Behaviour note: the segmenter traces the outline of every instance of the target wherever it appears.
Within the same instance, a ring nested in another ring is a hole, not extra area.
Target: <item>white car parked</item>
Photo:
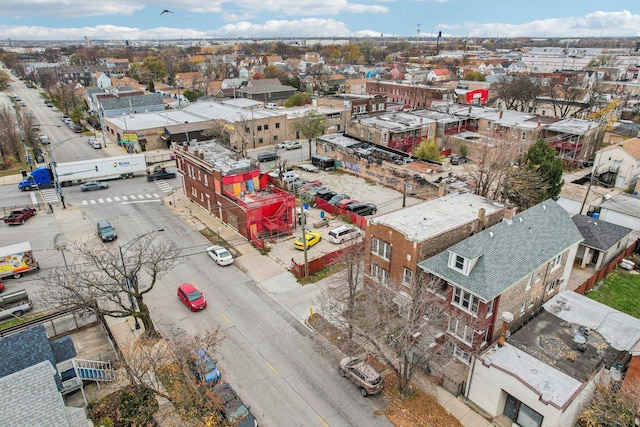
[[[292,150],[297,149],[301,149],[302,147],[301,143],[297,141],[286,141],[282,143],[277,145],[278,150],[279,149]]]
[[[206,249],[208,254],[218,265],[223,266],[229,265],[233,263],[233,258],[228,250],[221,246],[211,246]]]

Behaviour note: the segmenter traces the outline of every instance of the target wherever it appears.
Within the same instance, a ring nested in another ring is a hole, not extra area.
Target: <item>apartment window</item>
[[[377,238],[373,237],[372,240],[372,245],[371,252],[376,255],[384,259],[389,260],[390,258],[390,252],[391,248],[390,244],[383,241]]]
[[[531,288],[531,284],[533,275],[533,273],[529,275],[527,283],[525,290],[529,290]]]
[[[527,134],[526,132],[522,132],[521,137],[522,140],[526,140],[526,136]]]
[[[413,271],[410,269],[405,267],[403,271],[403,285],[410,287],[411,287],[412,281],[412,275]]]
[[[451,319],[450,317],[448,327],[448,333],[455,335],[459,339],[469,345],[471,345],[473,340],[473,335],[474,331],[473,328],[464,323],[457,319]]]
[[[197,189],[195,187],[191,187],[191,192],[192,196],[197,197]]]
[[[487,305],[487,317],[488,317],[493,314],[494,305],[494,301],[496,300],[491,300]]]
[[[562,254],[560,254],[554,258],[552,265],[552,270],[554,270],[560,267],[562,259]]]
[[[526,308],[526,302],[522,302],[520,310],[520,313],[522,316],[525,312]]]
[[[278,129],[280,128],[280,123],[278,122],[279,123],[275,123],[275,128]]]
[[[389,272],[378,265],[372,263],[371,266],[371,277],[375,280],[383,284],[388,284],[389,282]]]
[[[371,107],[371,111],[374,112],[376,111],[376,104],[372,104]]]
[[[205,173],[204,178],[204,185],[208,187],[208,177]]]
[[[250,133],[250,128],[249,127],[245,127],[245,133]]]
[[[257,126],[257,131],[261,131],[262,130],[262,126],[260,125]]]
[[[453,296],[452,304],[463,310],[472,314],[476,315],[478,314],[479,298],[465,291],[460,288],[455,288]]]
[[[370,132],[368,132],[368,141],[372,142],[370,141],[372,141],[372,133]]]
[[[264,128],[265,131],[269,129],[269,127],[267,123],[266,125],[265,123]]]
[[[453,345],[452,350],[453,355],[461,361],[467,365],[469,365],[470,361],[470,353],[460,348],[456,345]]]
[[[536,275],[535,282],[539,282],[540,281],[542,277],[541,272],[537,272]]]
[[[278,141],[278,135],[274,135],[273,137],[273,141],[276,142]]]
[[[548,288],[548,293],[550,293],[554,291],[559,280],[555,280],[551,282],[550,281]]]
[[[259,138],[258,139],[258,143],[261,144],[263,143],[263,138],[261,137]]]

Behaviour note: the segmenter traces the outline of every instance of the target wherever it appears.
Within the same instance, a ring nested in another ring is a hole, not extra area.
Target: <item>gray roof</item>
[[[582,245],[590,247],[602,251],[606,251],[618,243],[625,237],[629,235],[633,230],[628,228],[590,217],[581,215],[576,215],[571,218],[584,238]]]
[[[238,92],[247,93],[257,93],[276,92],[295,91],[296,88],[287,85],[283,85],[279,80],[274,78],[275,79],[265,79],[253,80],[250,82],[250,86],[238,89]]]
[[[66,407],[63,399],[56,386],[54,375],[56,371],[48,361],[44,361],[0,379],[0,388],[2,392],[2,399],[0,399],[0,412],[2,416],[2,425],[13,426],[29,425],[33,426],[80,427],[87,427],[87,420],[83,409]]]
[[[44,361],[48,361],[54,366],[56,363],[55,357],[43,326],[39,325],[16,333],[5,337],[0,338],[0,378],[4,377]],[[56,382],[61,390],[60,380],[56,373]]]
[[[623,193],[621,193],[607,200],[601,204],[601,208],[634,217],[640,217],[640,198],[634,195]]]
[[[138,95],[126,96],[122,96],[118,98],[104,98],[100,100],[101,106],[105,111],[112,110],[116,110],[130,108],[142,108],[146,106],[153,106],[164,105],[163,96],[157,93]]]
[[[421,268],[449,282],[470,292],[486,301],[492,300],[514,284],[573,245],[581,242],[583,238],[566,211],[554,201],[549,199],[515,216],[512,221],[504,221],[479,233],[420,263]],[[449,267],[448,262],[450,251],[469,260],[477,260],[468,276]]]

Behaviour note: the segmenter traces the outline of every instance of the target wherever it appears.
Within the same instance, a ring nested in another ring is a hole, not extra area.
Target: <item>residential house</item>
[[[632,229],[636,231],[640,231],[640,197],[634,194],[621,193],[611,198],[606,200],[600,205],[599,218],[608,222]]]
[[[111,78],[105,73],[101,72],[97,72],[95,77],[96,85],[99,88],[104,89],[104,88],[112,86],[111,82]]]
[[[409,113],[400,112],[396,113],[387,113],[358,117],[350,121],[345,131],[347,135],[378,145],[392,148],[408,153],[412,153],[419,145],[423,140],[433,138],[436,131],[436,122],[431,119],[425,118]]]
[[[580,232],[584,239],[579,245],[575,260],[577,265],[581,268],[593,268],[596,272],[628,247],[631,234],[634,230],[611,223],[598,218],[580,215],[574,215],[572,220]]]
[[[632,122],[621,122],[613,123],[607,127],[603,141],[604,145],[612,145],[617,144],[631,138],[638,137],[640,134],[640,124],[630,121]]]
[[[0,410],[2,414],[2,424],[9,426],[31,425],[36,426],[76,427],[86,427],[90,422],[86,417],[84,408],[66,406],[63,397],[56,386],[56,378],[57,372],[49,360],[45,360],[8,375],[0,378],[0,387],[3,391],[3,397],[0,401]]]
[[[129,60],[126,58],[105,58],[100,62],[106,66],[110,76],[113,77],[124,77],[129,69]]]
[[[392,287],[395,291],[410,295],[410,290],[419,274],[418,263],[443,251],[471,235],[496,224],[504,218],[505,206],[480,196],[469,193],[453,193],[444,196],[386,214],[370,218],[365,231],[366,252],[364,270],[364,286],[382,285]]]
[[[104,117],[113,117],[141,112],[162,111],[165,109],[162,95],[157,93],[152,94],[136,95],[117,97],[103,97],[99,99],[99,111],[101,111]]]
[[[198,90],[204,92],[203,87],[204,89],[205,78],[202,73],[198,72],[187,72],[183,73],[176,73],[174,80],[174,85],[180,88],[185,89],[191,89]]]
[[[426,81],[431,82],[445,82],[451,80],[451,72],[447,69],[433,69],[427,73],[426,77]]]
[[[57,80],[66,84],[74,83],[78,83],[84,87],[95,86],[95,77],[96,73],[100,72],[104,73],[108,72],[107,67],[98,65],[90,66],[74,66],[62,65],[55,68],[57,76]]]
[[[546,126],[543,133],[545,139],[556,151],[556,155],[562,159],[566,164],[577,165],[581,164],[587,160],[592,159],[596,148],[604,133],[604,125],[595,121],[576,119],[564,119]]]
[[[441,88],[420,84],[407,84],[390,81],[368,81],[365,86],[368,94],[381,94],[387,96],[388,102],[404,104],[414,110],[416,110],[433,107],[440,105],[449,105],[455,102],[455,94],[453,89]]]
[[[275,78],[271,79],[263,79],[250,81],[247,86],[236,89],[236,96],[238,97],[247,98],[266,103],[275,103],[286,100],[297,92],[296,88],[290,86],[282,85],[278,79]]]
[[[635,187],[640,175],[640,138],[634,137],[625,140],[618,144],[604,148],[595,154],[594,167],[594,173],[598,178],[598,180],[624,190]]]
[[[475,234],[418,264],[427,276],[440,281],[440,292],[448,303],[449,324],[446,332],[453,338],[449,349],[456,357],[468,365],[471,355],[496,340],[502,324],[498,314],[504,311],[513,312],[514,320],[508,325],[511,333],[522,325],[538,311],[542,304],[566,286],[579,245],[583,238],[565,210],[550,199]]]
[[[336,109],[343,109],[342,123],[337,126],[336,132],[346,131],[348,125],[353,117],[375,113],[382,113],[386,111],[386,97],[382,95],[357,95],[344,93],[318,98],[314,101],[315,105]]]
[[[185,193],[189,198],[236,231],[246,239],[254,242],[280,234],[291,234],[296,226],[296,200],[294,195],[268,185],[265,175],[261,175],[260,169],[256,161],[248,158],[241,158],[233,151],[214,141],[205,141],[179,146],[175,152],[178,168],[183,175]]]
[[[607,200],[619,194],[622,190],[610,188],[602,186],[580,184],[572,182],[565,182],[561,189],[557,202],[561,206],[571,215],[582,215],[591,216],[595,212],[600,212],[600,206]],[[585,178],[587,183],[589,178]]]
[[[640,338],[640,320],[572,291],[565,291],[555,296],[543,305],[543,310],[521,329],[488,348],[474,359],[466,386],[466,397],[502,426],[512,422],[521,426],[542,427],[575,426],[577,418],[590,402],[596,384],[610,380],[619,381],[630,355]],[[506,320],[512,318],[506,313]],[[506,328],[512,330],[510,323]]]

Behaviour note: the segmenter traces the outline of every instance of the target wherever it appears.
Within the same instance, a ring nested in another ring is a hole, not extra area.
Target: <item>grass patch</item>
[[[33,313],[35,314],[24,315],[19,318],[14,318],[10,320],[5,321],[0,324],[0,330],[7,329],[27,322],[38,318],[44,315],[41,313]]]
[[[637,318],[640,318],[640,275],[634,272],[630,272],[618,268],[609,274],[603,279],[601,284],[588,293],[588,297],[594,300],[602,303],[608,306]]]
[[[235,249],[232,245],[231,245],[225,240],[216,232],[207,227],[203,229],[197,231],[203,236],[213,245],[217,245],[225,247],[232,255],[234,258],[240,255]]]
[[[298,283],[304,286],[304,285],[308,284],[315,283],[341,270],[343,266],[336,264],[326,267],[319,271],[314,274],[310,274],[307,278],[302,277],[297,279]]]
[[[15,163],[14,159],[10,159],[11,163],[7,168],[5,164],[0,164],[0,177],[12,175],[19,174],[21,170],[25,170],[29,173],[29,168],[28,164],[20,162]]]

